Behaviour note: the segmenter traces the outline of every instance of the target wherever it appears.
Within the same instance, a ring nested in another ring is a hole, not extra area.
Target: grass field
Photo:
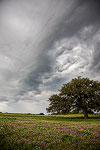
[[[83,115],[62,115],[58,116],[46,115],[36,115],[14,114],[0,113],[0,150],[99,150],[100,148],[100,115],[89,115],[89,119],[83,119]]]

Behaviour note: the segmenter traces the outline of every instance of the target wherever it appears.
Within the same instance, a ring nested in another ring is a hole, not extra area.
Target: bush
[[[44,115],[44,113],[40,113],[39,115]]]

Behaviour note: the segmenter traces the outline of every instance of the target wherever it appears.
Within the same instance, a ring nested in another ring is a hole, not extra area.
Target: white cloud
[[[56,63],[55,64],[54,68],[55,68],[53,73],[52,74],[49,79],[44,79],[44,83],[46,83],[46,85],[52,83],[51,85],[52,87],[53,81],[55,84],[54,80],[58,78],[60,80],[58,81],[59,83],[62,78],[62,83],[67,82],[73,78],[78,76],[82,76],[100,80],[99,74],[95,72],[94,73],[92,69],[91,71],[91,65],[93,60],[95,49],[95,45],[98,43],[99,39],[99,38],[97,39],[99,31],[94,33],[96,34],[94,35],[93,33],[95,29],[94,28],[96,27],[92,26],[90,26],[82,29],[74,36],[69,38],[65,38],[58,41],[54,44],[53,52],[53,56],[55,56]],[[88,38],[87,36],[88,34]],[[90,39],[91,37],[91,41]],[[58,87],[59,89],[59,86]]]

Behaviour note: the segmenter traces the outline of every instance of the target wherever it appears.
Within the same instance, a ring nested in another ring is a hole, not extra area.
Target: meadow
[[[100,148],[100,114],[96,115],[89,115],[89,119],[84,119],[82,114],[66,115],[41,115],[21,114],[16,114],[0,113],[0,150],[99,150]]]

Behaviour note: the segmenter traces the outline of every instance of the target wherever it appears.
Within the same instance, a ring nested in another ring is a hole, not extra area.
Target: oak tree
[[[48,108],[47,107],[47,112],[58,112],[56,113],[62,112],[67,113],[73,110],[78,111],[82,111],[84,113],[84,117],[85,119],[88,118],[88,112],[91,111],[100,111],[100,82],[98,81],[91,80],[88,78],[83,78],[80,77],[72,79],[69,83],[65,84],[61,87],[60,92],[58,95],[52,95],[49,99],[50,104]]]

